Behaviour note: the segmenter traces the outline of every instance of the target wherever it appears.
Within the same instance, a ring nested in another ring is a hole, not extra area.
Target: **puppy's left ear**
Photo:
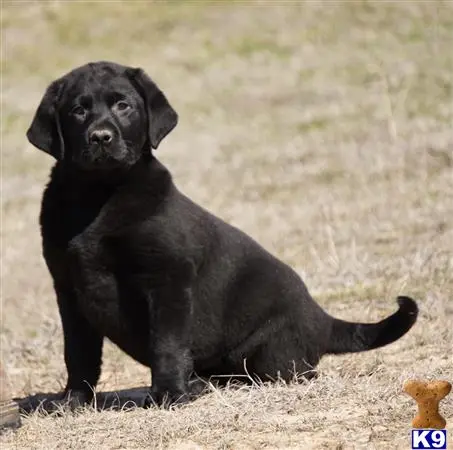
[[[163,93],[145,72],[139,68],[131,68],[126,70],[126,74],[132,82],[144,100],[147,107],[149,134],[149,138],[152,148],[156,149],[161,141],[170,133],[177,124],[178,120],[178,116],[176,112],[172,107]]]

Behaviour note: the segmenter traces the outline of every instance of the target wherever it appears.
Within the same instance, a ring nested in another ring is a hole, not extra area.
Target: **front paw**
[[[142,405],[143,408],[158,407],[162,407],[168,409],[172,407],[181,405],[186,403],[190,401],[190,396],[185,392],[178,391],[174,392],[163,390],[155,390],[151,389],[144,399]]]
[[[60,399],[54,400],[52,402],[52,409],[56,412],[72,411],[73,412],[85,406],[90,403],[92,397],[85,392],[80,390],[67,390],[62,394]]]

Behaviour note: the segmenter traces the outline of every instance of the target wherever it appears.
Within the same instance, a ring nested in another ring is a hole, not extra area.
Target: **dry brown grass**
[[[3,2],[2,33],[2,322],[1,349],[18,397],[61,389],[65,380],[61,328],[50,279],[42,259],[37,219],[41,194],[48,175],[51,159],[27,145],[25,130],[48,81],[86,60],[109,59],[144,67],[157,80],[181,115],[180,125],[159,150],[159,157],[170,167],[180,188],[196,201],[246,231],[299,272],[322,305],[338,317],[374,321],[395,310],[394,297],[402,292],[417,297],[421,310],[419,323],[407,336],[388,348],[363,354],[323,358],[320,377],[311,383],[217,390],[187,406],[174,411],[134,409],[128,412],[86,410],[81,414],[58,417],[37,413],[24,417],[22,429],[2,435],[1,448],[166,448],[170,449],[335,448],[409,448],[409,426],[416,405],[402,391],[402,382],[409,377],[453,379],[453,51],[453,3],[430,0],[425,2],[190,2],[157,3]],[[108,343],[99,391],[149,384],[149,372]],[[453,440],[453,395],[441,404]]]

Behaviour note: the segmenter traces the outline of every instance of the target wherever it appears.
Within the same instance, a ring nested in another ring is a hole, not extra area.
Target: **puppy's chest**
[[[135,225],[128,230],[129,216],[123,209],[127,209],[128,202],[121,202],[122,208],[111,206],[111,197],[104,198],[96,193],[90,198],[84,196],[82,200],[66,195],[56,196],[53,191],[53,196],[48,195],[44,202],[41,219],[45,254],[54,276],[60,284],[67,286],[75,295],[74,299],[90,322],[113,340],[118,341],[121,336],[133,334],[137,332],[131,324],[139,324],[148,316],[145,299],[140,284],[136,282],[141,275],[131,270],[127,261],[131,257],[122,250],[131,248],[129,244],[135,242],[138,234]]]
[[[122,336],[126,331],[134,333],[138,330],[132,329],[139,324],[145,326],[144,322],[148,316],[149,290],[149,273],[144,266],[138,265],[134,256],[134,245],[136,238],[127,234],[119,237],[88,228],[86,231],[78,235],[69,242],[68,250],[71,280],[76,292],[78,302],[82,309],[90,320],[107,335],[115,341],[115,336]]]

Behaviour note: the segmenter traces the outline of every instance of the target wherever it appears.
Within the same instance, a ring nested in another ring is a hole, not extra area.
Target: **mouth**
[[[81,151],[80,155],[73,160],[77,165],[86,170],[113,169],[129,165],[127,149],[121,147],[114,148],[110,147],[107,149],[102,146],[96,145],[90,145]]]

